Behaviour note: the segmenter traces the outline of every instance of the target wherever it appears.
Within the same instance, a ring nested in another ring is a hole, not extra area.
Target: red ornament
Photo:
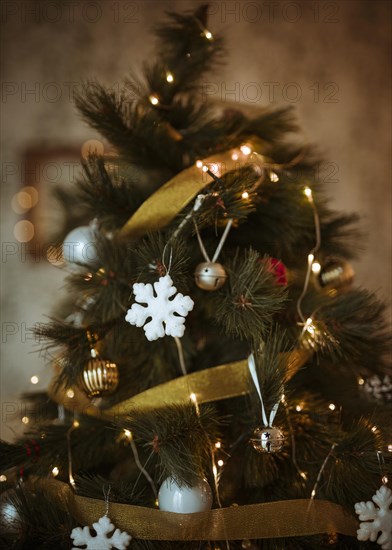
[[[273,257],[269,257],[262,260],[266,265],[269,272],[275,276],[277,285],[286,286],[288,282],[287,275],[287,269],[285,265],[279,260]]]

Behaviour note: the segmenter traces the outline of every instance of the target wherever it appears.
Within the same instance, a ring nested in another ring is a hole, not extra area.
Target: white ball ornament
[[[185,485],[179,486],[173,478],[169,477],[161,485],[158,495],[159,508],[163,511],[178,513],[196,513],[210,510],[212,506],[212,492],[208,482],[204,479],[200,479],[195,486],[189,487]]]
[[[66,261],[72,264],[95,264],[98,260],[98,253],[96,245],[97,237],[96,229],[91,225],[89,226],[83,226],[73,229],[65,238],[63,244],[63,256]]]

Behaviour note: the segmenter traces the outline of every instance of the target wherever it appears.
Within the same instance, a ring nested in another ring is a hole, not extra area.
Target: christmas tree
[[[145,64],[140,75],[127,79],[120,93],[89,81],[75,100],[81,116],[113,146],[112,154],[100,156],[92,151],[82,162],[84,171],[72,200],[83,206],[86,221],[65,237],[61,250],[67,266],[68,302],[60,305],[48,324],[34,328],[55,375],[47,393],[26,396],[37,410],[37,421],[21,439],[12,443],[1,442],[2,491],[0,504],[3,548],[23,548],[248,549],[392,548],[392,498],[390,489],[392,381],[387,356],[390,341],[383,316],[384,306],[371,291],[355,287],[351,260],[358,252],[358,216],[334,213],[316,176],[320,160],[316,149],[298,141],[296,120],[290,109],[256,109],[249,116],[237,105],[206,101],[199,89],[201,78],[226,58],[223,40],[208,28],[207,5],[190,14],[170,13],[158,31],[157,60]]]

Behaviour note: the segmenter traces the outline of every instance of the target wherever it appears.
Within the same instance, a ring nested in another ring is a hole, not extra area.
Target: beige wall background
[[[362,216],[362,226],[367,236],[366,251],[354,265],[358,283],[376,291],[389,303],[391,295],[390,70],[390,3],[382,0],[230,1],[210,2],[210,30],[225,33],[228,47],[228,65],[204,80],[203,89],[212,99],[254,104],[260,106],[293,104],[307,139],[318,144],[328,161],[320,175],[325,180],[334,208],[344,211],[358,211]],[[119,83],[124,75],[154,52],[150,30],[168,10],[186,10],[200,5],[198,1],[34,0],[4,0],[1,4],[2,32],[2,223],[2,352],[1,361],[2,437],[10,439],[28,411],[22,410],[17,397],[23,391],[46,387],[51,374],[40,355],[28,329],[36,322],[43,321],[58,299],[63,282],[63,272],[45,262],[32,263],[12,234],[17,218],[11,207],[12,196],[22,187],[21,155],[28,146],[78,144],[98,136],[80,121],[72,103],[71,90],[87,77],[95,77],[108,84]],[[33,387],[29,379],[38,374],[39,383]],[[18,411],[16,424],[10,421],[12,411]],[[9,243],[16,246],[11,254],[7,252]]]

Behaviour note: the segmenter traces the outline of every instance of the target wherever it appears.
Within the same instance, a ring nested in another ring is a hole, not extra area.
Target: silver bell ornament
[[[117,388],[119,380],[118,368],[116,364],[108,360],[99,357],[95,349],[91,349],[91,358],[83,371],[82,375],[81,386],[89,398],[100,397],[113,393]]]
[[[195,281],[197,286],[202,289],[208,291],[214,291],[220,289],[225,283],[227,278],[227,274],[224,268],[220,263],[214,262],[204,262],[199,264],[198,264],[195,270]]]
[[[327,261],[321,268],[318,278],[319,285],[324,289],[328,291],[341,291],[348,290],[354,279],[354,271],[351,265],[343,259],[334,258]]]
[[[179,485],[174,478],[168,477],[162,484],[159,490],[158,497],[158,502],[160,510],[177,513],[194,513],[211,510],[212,505],[212,492],[208,482],[204,479],[199,479],[195,486],[189,487],[185,485]]]
[[[64,239],[62,250],[64,259],[71,264],[97,264],[98,258],[98,251],[96,246],[97,238],[97,228],[93,223],[88,226],[83,226],[73,229]]]
[[[255,450],[261,453],[267,453],[276,452],[281,450],[283,446],[285,438],[282,430],[276,427],[264,427],[262,428],[256,428],[252,435],[251,442]]]

